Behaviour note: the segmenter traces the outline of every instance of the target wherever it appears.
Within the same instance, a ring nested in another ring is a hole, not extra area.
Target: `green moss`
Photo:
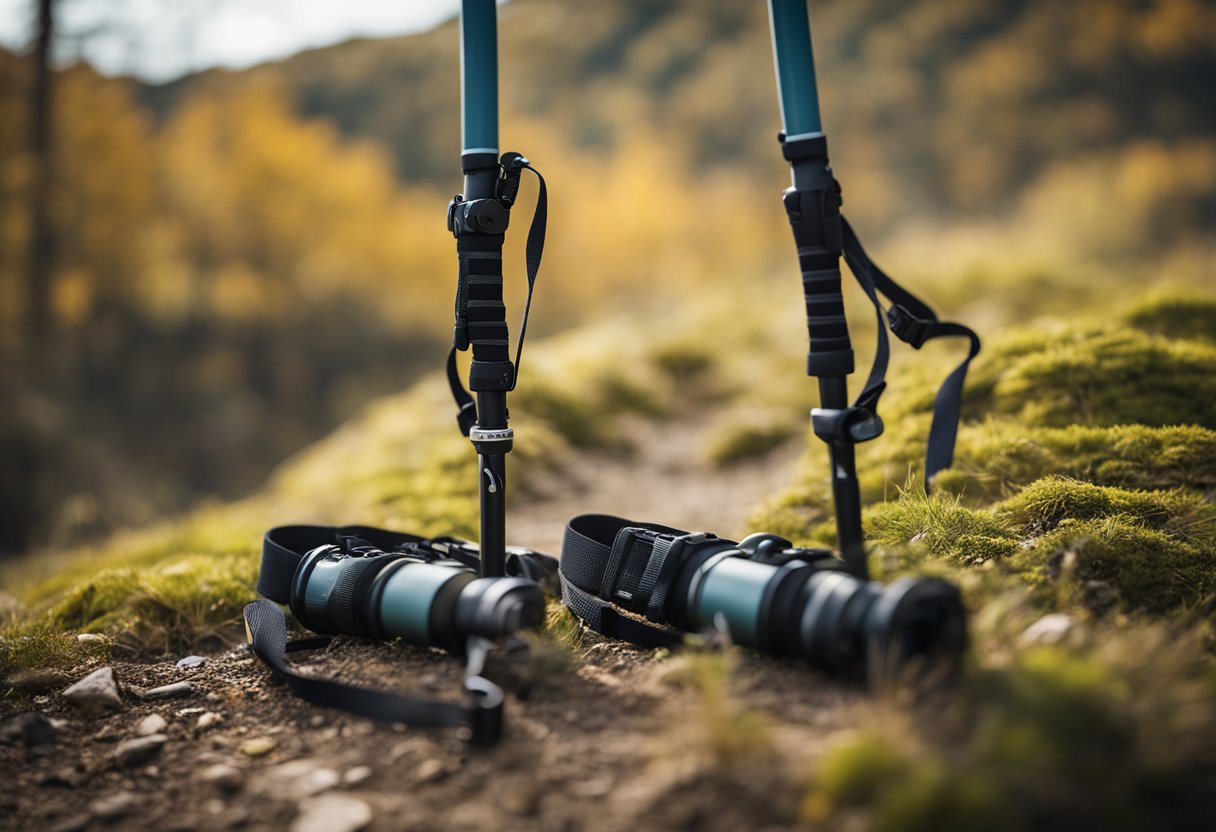
[[[934,487],[963,495],[970,503],[1007,496],[1033,481],[1052,474],[1090,481],[1099,485],[1159,489],[1182,487],[1206,491],[1216,487],[1216,431],[1196,426],[1147,427],[1139,424],[1102,427],[1074,425],[1063,428],[1030,428],[1004,418],[965,427],[960,431],[953,466],[936,477]]]
[[[972,566],[1011,556],[1018,550],[1017,538],[1007,526],[989,512],[973,510],[961,505],[958,498],[945,495],[928,495],[921,493],[906,493],[900,500],[876,505],[865,513],[864,522],[871,539],[878,544],[891,547],[912,544],[913,562],[927,557],[962,566]]]
[[[755,507],[748,516],[749,529],[777,534],[787,538],[800,545],[806,545],[815,538],[816,532],[830,516],[830,507],[813,487],[795,485]]]
[[[1015,805],[996,779],[984,773],[965,771],[951,771],[940,765],[919,765],[906,777],[895,782],[887,791],[875,816],[872,828],[877,832],[943,832],[947,830],[1010,830],[1019,828]]]
[[[29,670],[53,671],[70,668],[88,658],[104,658],[108,653],[108,643],[81,644],[73,633],[67,633],[43,619],[32,623],[10,624],[0,631],[0,691],[5,698],[45,692],[40,684],[36,689],[22,684],[22,677],[29,679]],[[42,674],[38,678],[47,680],[53,686],[60,681],[57,675]]]
[[[567,606],[555,600],[551,600],[546,607],[545,632],[552,641],[571,651],[580,651],[583,647],[583,633],[580,621]]]
[[[125,568],[105,570],[76,586],[48,611],[44,620],[57,629],[97,632],[123,632],[140,647],[159,652],[186,648],[214,638],[221,642],[230,640],[239,629],[241,609],[257,596],[253,588],[257,571],[257,560],[250,554],[239,559],[196,556],[177,559],[150,569]]]
[[[897,716],[882,710],[870,718],[880,725],[830,748],[816,767],[802,810],[806,822],[848,828],[950,830],[1066,827],[1075,824],[1131,829],[1175,825],[1204,811],[1207,779],[1200,774],[1213,762],[1210,740],[1216,733],[1216,683],[1192,645],[1151,627],[1076,649],[1037,647],[1019,652],[1003,667],[968,672],[952,705],[934,697]]]
[[[730,688],[738,657],[732,652],[710,649],[702,650],[686,649],[682,654],[666,662],[664,678],[667,682],[693,691],[697,698],[697,712],[694,726],[705,749],[718,767],[731,768],[746,765],[770,756],[775,753],[769,721],[763,713],[738,706],[731,695]]]
[[[801,424],[789,418],[788,414],[782,412],[776,414],[750,409],[732,415],[729,419],[719,421],[705,441],[703,455],[715,467],[723,468],[750,459],[763,456],[803,430]]]
[[[1150,294],[1134,303],[1123,317],[1131,325],[1147,332],[1170,337],[1216,342],[1216,297],[1197,293],[1177,290],[1167,290]]]
[[[1044,340],[1040,349],[1003,365],[991,393],[990,412],[1008,414],[1029,425],[1060,427],[1076,423],[1095,425],[1140,424],[1151,426],[1193,424],[1216,429],[1216,348],[1196,342],[1176,341],[1135,331],[1088,332],[1082,329]]]
[[[812,790],[803,802],[803,820],[812,825],[827,821],[842,810],[870,809],[869,827],[876,830],[960,830],[1017,828],[1008,796],[988,772],[952,771],[938,759],[914,759],[890,737],[866,734],[832,748],[817,767]]]
[[[1084,520],[1067,519],[1014,558],[1010,565],[1046,598],[1058,597],[1062,590],[1100,612],[1116,604],[1121,610],[1165,613],[1191,607],[1216,590],[1216,557],[1211,548],[1203,548],[1125,517],[1110,517]]]
[[[657,367],[681,388],[693,390],[704,389],[705,384],[711,373],[718,365],[718,357],[713,351],[710,343],[704,339],[690,339],[667,341],[656,346],[653,353],[653,359]]]
[[[1172,516],[1184,510],[1198,510],[1202,500],[1177,492],[1159,492],[1113,488],[1059,477],[1049,477],[1036,481],[996,508],[998,513],[1024,530],[1041,533],[1055,529],[1063,520],[1080,521],[1118,516],[1120,521],[1162,528]]]
[[[866,734],[851,741],[835,746],[819,763],[816,774],[816,786],[836,802],[854,805],[872,804],[893,779],[906,776],[915,765],[890,738]]]

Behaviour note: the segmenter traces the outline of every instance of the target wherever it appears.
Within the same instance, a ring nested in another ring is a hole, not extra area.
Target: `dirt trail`
[[[579,453],[557,476],[542,479],[536,493],[512,508],[508,521],[508,542],[558,554],[566,521],[580,513],[613,514],[633,520],[648,521],[693,531],[711,531],[726,537],[743,533],[748,511],[759,501],[787,484],[800,450],[792,442],[758,459],[745,461],[726,470],[715,470],[705,463],[701,449],[709,423],[705,418],[694,417],[660,423],[639,418],[630,421],[625,429],[632,450],[615,454]]]
[[[151,663],[109,661],[123,690],[124,708],[99,716],[84,716],[53,692],[35,700],[33,709],[60,721],[56,742],[27,750],[18,744],[0,744],[0,829],[173,829],[476,830],[758,829],[793,825],[810,762],[831,734],[847,727],[861,691],[827,681],[796,663],[739,655],[726,700],[680,680],[691,657],[666,657],[588,636],[581,651],[557,669],[544,655],[514,664],[502,682],[509,687],[506,736],[492,751],[471,750],[454,731],[405,730],[313,707],[291,696],[241,647],[210,657],[202,668],[179,669],[175,657]],[[597,511],[726,534],[740,531],[748,506],[786,481],[795,452],[791,449],[726,472],[711,472],[699,460],[702,425],[645,423],[633,432],[638,451],[629,455],[581,455],[569,471],[511,510],[510,541],[556,553],[565,521],[577,512]],[[458,689],[461,666],[449,656],[408,646],[340,639],[325,650],[295,656],[305,671],[371,685],[452,697]],[[123,743],[137,737],[137,725],[151,713],[164,717],[163,743],[142,762],[121,763]],[[195,689],[184,698],[142,702],[133,691],[185,680]],[[100,664],[76,668],[79,677]]]

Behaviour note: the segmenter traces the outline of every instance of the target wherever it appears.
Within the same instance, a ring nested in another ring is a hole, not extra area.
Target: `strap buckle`
[[[887,315],[891,330],[896,336],[916,349],[920,349],[927,340],[929,326],[936,322],[916,317],[902,305],[894,304],[888,311]]]

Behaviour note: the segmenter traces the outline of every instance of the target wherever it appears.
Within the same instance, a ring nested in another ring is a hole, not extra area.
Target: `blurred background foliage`
[[[54,72],[46,147],[30,142],[37,61],[0,51],[0,550],[69,544],[176,511],[207,495],[234,496],[258,485],[273,465],[358,411],[363,403],[438,366],[447,344],[455,262],[443,224],[445,203],[458,186],[458,31],[452,21],[424,34],[344,43],[244,71],[208,71],[156,86],[72,66]],[[1055,304],[1100,302],[1148,281],[1211,282],[1216,211],[1216,6],[1197,0],[1073,0],[821,0],[812,9],[825,119],[848,214],[887,266],[913,283],[936,279],[947,308],[981,325],[1014,322]],[[778,194],[788,174],[773,140],[778,124],[764,3],[628,0],[591,4],[514,0],[500,10],[503,145],[529,154],[551,182],[551,229],[535,326],[550,332],[635,310],[672,308],[711,295],[743,309],[759,283],[779,283],[797,304],[796,278]],[[523,235],[514,235],[507,259],[519,298]],[[51,246],[31,245],[39,197]],[[802,332],[790,327],[789,354],[800,356]]]

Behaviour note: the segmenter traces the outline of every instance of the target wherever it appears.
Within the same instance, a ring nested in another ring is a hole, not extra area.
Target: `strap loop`
[[[869,258],[851,225],[842,217],[845,259],[857,280],[875,307],[878,326],[878,343],[870,375],[856,405],[874,410],[885,386],[885,377],[889,356],[889,343],[886,333],[887,323],[896,336],[918,349],[931,340],[942,337],[964,337],[970,340],[969,354],[944,380],[934,400],[933,418],[926,449],[924,478],[927,491],[934,474],[951,466],[961,411],[963,388],[970,363],[978,354],[982,346],[978,334],[963,324],[940,321],[930,307],[887,275]],[[893,304],[885,315],[878,293],[886,297]]]
[[[375,719],[420,727],[449,727],[466,725],[472,730],[472,743],[484,746],[493,745],[501,737],[504,696],[501,689],[480,675],[468,676],[464,684],[469,704],[462,704],[407,696],[300,674],[286,661],[286,653],[328,646],[329,639],[311,638],[289,643],[286,634],[286,618],[281,609],[271,601],[263,599],[248,604],[243,611],[247,636],[252,652],[285,681],[291,691],[305,701]]]

